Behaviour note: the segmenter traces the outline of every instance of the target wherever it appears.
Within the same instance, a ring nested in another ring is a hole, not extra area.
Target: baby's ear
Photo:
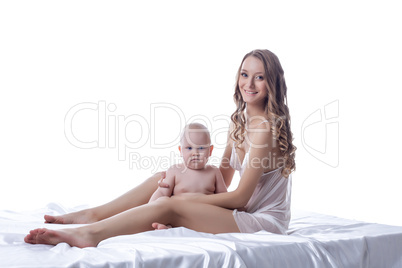
[[[210,152],[209,156],[213,155],[212,154],[212,153],[214,146],[212,145],[210,145]]]
[[[181,154],[181,146],[178,146],[178,149]]]

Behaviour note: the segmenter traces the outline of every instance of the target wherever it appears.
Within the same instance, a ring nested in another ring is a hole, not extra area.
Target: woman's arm
[[[229,129],[227,138],[227,142],[224,153],[222,157],[220,167],[219,166],[220,171],[223,176],[224,181],[226,185],[226,187],[229,187],[233,178],[234,173],[235,171],[230,165],[230,161],[233,143],[233,141],[230,137],[231,127],[232,129],[232,122],[231,125]]]
[[[223,177],[219,169],[215,167],[214,166],[215,174],[215,193],[220,193],[227,192],[227,188],[223,179]]]

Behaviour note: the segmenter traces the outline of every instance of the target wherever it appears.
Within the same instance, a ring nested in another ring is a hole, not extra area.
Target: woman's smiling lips
[[[254,95],[258,93],[259,92],[254,91],[244,90],[244,92],[248,95]]]

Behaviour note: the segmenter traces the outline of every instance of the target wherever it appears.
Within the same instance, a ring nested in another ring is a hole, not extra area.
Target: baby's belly
[[[215,192],[205,189],[187,188],[179,188],[178,190],[176,186],[173,193],[173,195],[187,195],[204,194],[212,194]]]
[[[193,196],[202,194],[204,193],[175,193],[177,194],[173,194],[173,196],[192,196],[195,195]]]

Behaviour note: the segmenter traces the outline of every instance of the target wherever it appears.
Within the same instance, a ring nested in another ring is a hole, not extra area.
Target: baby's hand
[[[168,188],[170,187],[169,184],[163,182],[163,181],[166,177],[166,172],[160,172],[161,178],[158,182],[158,186],[162,188]]]

